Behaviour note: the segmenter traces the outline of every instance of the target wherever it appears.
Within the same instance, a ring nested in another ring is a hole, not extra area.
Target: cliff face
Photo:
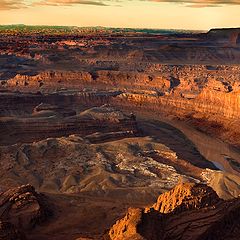
[[[79,84],[79,79],[82,81],[91,81],[92,78],[90,74],[86,72],[76,72],[78,73],[70,72],[66,73],[62,72],[43,72],[39,74],[34,76],[28,75],[17,75],[12,79],[9,81],[7,81],[7,84],[12,87],[19,88],[23,87],[37,89],[44,88],[46,84],[49,88],[55,88],[58,86],[66,85],[70,85],[74,86]],[[64,84],[62,84],[62,81],[64,81]]]
[[[176,96],[172,96],[160,97],[146,94],[132,93],[124,93],[118,96],[117,96],[116,100],[126,105],[139,107],[140,108],[148,108],[157,110],[158,109],[166,113],[176,114],[176,116],[185,116],[190,115],[196,116],[200,116],[208,118],[210,115],[217,116],[221,119],[229,119],[229,120],[238,118],[238,113],[240,109],[240,98],[239,93],[231,93],[227,94],[210,91],[206,90],[197,96],[193,99],[187,99],[183,97]],[[218,114],[221,113],[221,115]]]
[[[95,90],[101,87],[104,89],[111,89],[115,88],[124,90],[126,88],[129,90],[140,90],[158,91],[160,95],[173,89],[183,93],[193,92],[198,93],[203,89],[207,87],[210,90],[229,92],[235,90],[239,90],[239,66],[207,65],[187,65],[183,66],[177,65],[167,65],[150,63],[152,64],[145,65],[143,71],[136,71],[136,69],[116,70],[75,71],[47,71],[41,72],[35,75],[21,75],[19,74],[14,77],[4,81],[1,81],[1,88],[27,91],[32,90],[38,91],[57,90],[66,87],[70,88],[79,87],[80,89],[94,86]]]
[[[227,29],[212,29],[207,33],[207,37],[213,40],[217,41],[221,43],[227,43],[231,45],[235,46],[239,44],[240,44],[240,28],[229,28]]]
[[[112,137],[114,137],[114,133],[122,133],[124,137],[131,136],[138,133],[137,123],[134,116],[128,116],[117,110],[104,106],[87,110],[76,115],[75,111],[70,110],[47,104],[41,104],[35,108],[33,114],[29,116],[21,118],[10,117],[4,118],[0,118],[0,128],[3,138],[1,139],[5,144],[8,143],[27,142],[39,140],[49,137],[67,136],[74,133],[82,136],[86,136],[97,132],[104,133],[112,133]]]
[[[78,106],[80,102],[82,106],[99,106],[105,103],[110,103],[119,107],[148,111],[149,109],[191,121],[197,125],[197,120],[202,121],[203,130],[207,130],[216,134],[226,140],[237,145],[240,144],[235,133],[237,131],[238,117],[240,109],[240,70],[238,66],[227,66],[195,65],[183,66],[171,65],[151,64],[145,68],[145,72],[121,71],[110,71],[104,70],[92,72],[43,72],[35,76],[18,75],[7,81],[2,82],[2,89],[8,90],[17,89],[23,91],[31,91],[35,92],[40,91],[45,94],[38,94],[31,96],[27,94],[23,97],[17,96],[17,94],[6,97],[0,98],[0,112],[6,112],[9,104],[11,111],[25,102],[29,109],[32,102],[38,103],[43,102],[55,104],[59,102],[67,106],[71,105]],[[219,126],[217,130],[215,126]]]
[[[176,186],[174,189],[159,196],[158,200],[157,200],[156,204],[153,205],[153,208],[157,211],[161,213],[169,213],[173,212],[175,213],[182,212],[187,210],[191,210],[203,208],[218,203],[219,199],[218,196],[214,190],[209,187],[208,186],[199,184],[194,186],[194,184],[186,183],[185,184],[181,184]]]
[[[109,234],[110,239],[118,240],[125,239],[130,239],[165,240],[169,240],[176,239],[180,240],[201,239],[205,240],[210,239],[233,239],[237,240],[240,236],[239,225],[240,213],[239,215],[240,200],[236,199],[231,201],[224,201],[218,198],[215,192],[210,188],[200,184],[187,184],[189,183],[179,185],[169,192],[160,195],[157,202],[152,208],[138,209],[129,209],[125,217],[120,220],[110,229]]]

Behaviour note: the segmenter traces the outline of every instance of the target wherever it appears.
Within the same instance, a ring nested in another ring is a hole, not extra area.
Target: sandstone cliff
[[[234,46],[238,44],[240,44],[240,28],[230,28],[224,29],[225,28],[221,29],[212,29],[207,33],[207,37],[218,42],[228,44]]]
[[[177,185],[172,191],[160,195],[157,202],[152,208],[138,209],[129,209],[127,215],[122,219],[117,221],[115,225],[110,229],[109,234],[110,239],[119,240],[123,239],[150,240],[169,240],[176,239],[180,240],[201,239],[205,240],[210,239],[231,239],[238,240],[240,235],[239,226],[239,221],[240,217],[239,212],[240,204],[240,200],[236,199],[229,201],[224,201],[220,199],[212,189],[200,184],[187,184],[189,183]]]
[[[99,90],[104,89],[108,91],[113,89],[122,91],[124,93],[119,95],[123,104],[134,105],[144,108],[151,108],[180,116],[190,115],[194,118],[203,118],[208,119],[211,115],[217,121],[222,119],[231,120],[238,119],[239,106],[240,100],[239,94],[240,90],[239,83],[239,67],[235,66],[213,66],[209,65],[175,66],[155,64],[143,73],[111,71],[97,71],[93,77],[92,73],[84,72],[44,72],[34,76],[17,75],[16,77],[6,81],[3,87],[9,89],[17,89],[25,91],[51,91],[65,89],[67,96],[64,97],[69,99],[72,92],[64,88],[83,90],[89,88]],[[85,91],[85,98],[79,94],[79,100],[84,99],[83,103],[91,102],[91,99],[96,102],[102,101],[114,103],[119,100],[114,98],[119,94],[106,96],[104,100],[102,96],[95,96],[91,93]],[[75,95],[72,101],[78,101]],[[39,84],[40,80],[41,86]]]

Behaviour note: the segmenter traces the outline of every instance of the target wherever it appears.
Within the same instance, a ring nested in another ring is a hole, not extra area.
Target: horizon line
[[[0,24],[0,26],[16,26],[20,25],[25,26],[36,26],[57,27],[63,27],[88,28],[104,28],[121,29],[138,29],[155,30],[180,30],[197,31],[199,32],[204,31],[208,31],[212,29],[216,29],[215,27],[208,29],[196,29],[178,28],[165,28],[147,27],[121,27],[111,26],[93,25],[84,26],[72,25],[61,25],[35,24],[14,23],[8,23],[10,24]],[[233,27],[228,27],[231,28],[235,28]],[[226,28],[228,28],[227,26]]]

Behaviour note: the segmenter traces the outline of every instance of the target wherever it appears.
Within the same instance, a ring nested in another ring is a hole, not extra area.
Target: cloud
[[[104,6],[108,6],[107,4],[101,1],[96,0],[41,0],[43,1],[33,3],[33,6],[45,5],[50,6],[70,6],[80,4],[87,5]]]
[[[197,7],[195,8],[204,7],[218,7],[224,5],[240,5],[240,0],[150,0],[156,2],[175,3],[184,4],[185,6],[192,7]]]
[[[45,6],[43,5],[50,6],[70,6],[80,4],[88,5],[103,6],[108,6],[108,4],[106,4],[107,1],[103,2],[104,1],[96,0],[36,0],[33,2],[32,3],[28,1],[24,0],[0,0],[0,10],[7,10],[16,9],[25,8],[33,6]],[[109,3],[110,1],[108,0],[108,1]],[[112,1],[115,2],[115,1],[116,0]]]
[[[162,2],[169,3],[173,3],[184,4],[184,6],[191,7],[199,8],[200,7],[219,7],[223,5],[240,5],[240,0],[189,0],[142,0],[140,1],[151,2],[155,2],[164,3]],[[76,4],[85,4],[89,5],[106,6],[117,3],[117,2],[121,4],[125,1],[133,1],[131,0],[42,0],[40,1],[35,3],[34,5],[40,5],[61,6],[70,6]]]
[[[8,10],[15,9],[24,8],[25,6],[24,2],[20,0],[0,0],[0,10]]]
[[[118,3],[122,4],[124,2],[129,1],[133,1],[131,0],[35,0],[31,2],[28,1],[30,0],[0,0],[0,10],[8,10],[15,9],[38,6],[69,6],[85,4],[83,5],[107,6],[111,5],[118,6],[120,5],[114,5]],[[141,0],[139,1],[151,2],[166,3],[170,3],[183,4],[184,6],[197,8],[208,7],[219,7],[225,5],[240,5],[240,0],[228,0],[230,1],[224,0]]]

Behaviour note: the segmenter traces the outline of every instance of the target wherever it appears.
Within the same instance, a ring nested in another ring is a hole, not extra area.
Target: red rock
[[[240,222],[240,199],[236,199],[229,201],[222,201],[211,188],[200,184],[190,184],[188,183],[179,185],[169,192],[160,195],[157,202],[152,208],[138,209],[129,209],[125,217],[117,221],[115,225],[113,225],[109,232],[110,239],[115,240],[135,239],[138,240],[195,240],[219,239],[224,240],[238,240],[240,235],[240,230],[239,226]]]
[[[17,230],[16,229],[11,223],[7,222],[0,221],[0,239],[3,240],[24,240],[26,239],[23,233],[21,233]]]
[[[0,194],[0,220],[7,221],[11,223],[16,227],[20,229],[32,229],[35,225],[44,221],[52,214],[48,206],[46,199],[43,195],[36,192],[34,188],[30,185],[24,185],[17,188],[10,189]]]

